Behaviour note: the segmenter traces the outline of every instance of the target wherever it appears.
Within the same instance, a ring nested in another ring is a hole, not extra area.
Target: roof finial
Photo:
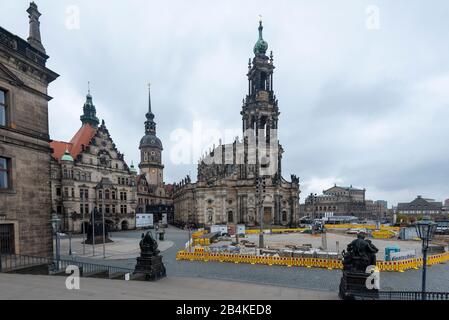
[[[259,35],[258,40],[255,45],[254,50],[253,50],[256,56],[265,56],[265,54],[268,48],[268,46],[267,42],[263,40],[263,36],[262,33],[263,29],[262,20],[262,16],[260,15],[258,16],[259,20],[259,25],[258,29]]]
[[[259,29],[258,27],[259,33],[259,39],[262,39],[262,32],[263,28],[262,21],[262,15],[259,14],[258,16],[259,24]]]
[[[90,96],[90,81],[88,81],[88,93]]]

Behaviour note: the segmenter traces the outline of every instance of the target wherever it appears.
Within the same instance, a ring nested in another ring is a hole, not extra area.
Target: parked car
[[[367,233],[367,230],[363,228],[351,228],[346,231],[347,234],[357,234],[363,232],[363,233]]]

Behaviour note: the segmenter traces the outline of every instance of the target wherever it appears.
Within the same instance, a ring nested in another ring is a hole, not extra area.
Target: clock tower
[[[145,134],[141,139],[139,147],[141,155],[141,160],[139,166],[141,174],[145,175],[148,185],[158,187],[163,187],[163,175],[162,154],[163,147],[160,139],[156,135],[156,124],[154,121],[154,115],[151,109],[151,102],[150,85],[149,88],[149,98],[148,112],[146,113],[145,130]]]

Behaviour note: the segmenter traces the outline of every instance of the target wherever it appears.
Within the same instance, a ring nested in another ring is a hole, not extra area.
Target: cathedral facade
[[[263,27],[260,21],[259,30],[259,38],[254,47],[254,58],[248,63],[248,93],[243,101],[242,114],[243,139],[236,138],[232,144],[220,144],[200,159],[198,164],[197,181],[193,183],[189,176],[174,185],[173,201],[174,205],[175,223],[202,226],[209,226],[215,224],[240,223],[248,226],[265,225],[263,226],[278,225],[291,226],[297,224],[299,219],[299,180],[295,175],[291,175],[291,182],[282,177],[282,157],[283,149],[277,138],[279,113],[278,102],[273,89],[273,55],[267,56],[268,43],[264,41],[262,34]]]
[[[57,213],[61,221],[61,230],[73,232],[82,232],[82,224],[86,226],[91,217],[92,213],[95,207],[101,215],[104,211],[105,222],[108,230],[126,230],[135,228],[136,190],[136,179],[137,173],[133,165],[128,166],[112,139],[104,121],[100,125],[90,91],[86,97],[86,101],[83,107],[83,113],[80,118],[82,126],[69,142],[53,141],[50,144],[53,150],[51,165],[51,188],[52,210]]]
[[[148,99],[149,103],[146,115],[145,128],[145,134],[141,139],[139,144],[140,156],[141,159],[139,165],[140,172],[136,179],[137,189],[137,197],[138,201],[137,208],[137,213],[151,213],[156,215],[155,221],[161,221],[161,214],[167,214],[168,220],[172,220],[173,211],[172,186],[164,183],[162,156],[163,146],[161,141],[156,134],[156,123],[154,120],[155,116],[152,111],[151,106],[151,93],[149,88],[149,95]]]

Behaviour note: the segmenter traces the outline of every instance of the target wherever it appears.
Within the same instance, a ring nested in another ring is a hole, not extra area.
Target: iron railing
[[[58,272],[65,271],[67,267],[72,265],[77,266],[80,270],[80,275],[83,276],[96,275],[104,273],[105,277],[110,278],[120,274],[128,274],[133,275],[134,269],[112,266],[93,263],[74,260],[60,259],[58,264],[55,260],[52,266],[52,272]]]
[[[360,300],[374,300],[372,299],[379,300],[449,300],[449,292],[425,292],[424,294],[420,291],[379,291],[374,299],[374,295],[370,295],[361,293],[353,293],[351,294],[355,299]]]
[[[423,293],[418,291],[394,291],[384,292],[380,291],[379,294],[379,300],[449,300],[449,292],[427,292]]]
[[[39,257],[26,255],[8,254],[0,254],[0,272],[7,272],[23,268],[52,263],[52,259],[44,257]]]
[[[67,267],[71,265],[74,265],[78,267],[80,271],[80,276],[98,275],[103,273],[105,278],[106,277],[110,278],[128,273],[132,275],[134,273],[134,269],[112,266],[74,260],[68,259],[61,259],[57,260],[53,258],[40,257],[24,255],[10,254],[0,255],[0,272],[11,272],[25,268],[29,268],[36,266],[47,265],[50,274],[64,273]]]

